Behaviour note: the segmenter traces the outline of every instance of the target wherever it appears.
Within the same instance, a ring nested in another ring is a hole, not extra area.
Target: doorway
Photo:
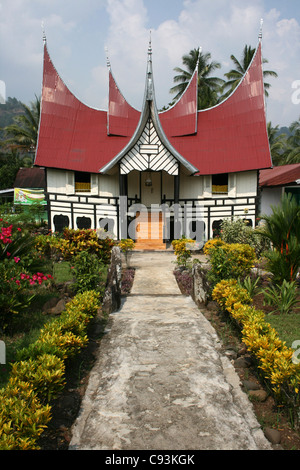
[[[162,176],[161,172],[141,172],[141,203],[147,207],[147,208],[151,208],[151,204],[161,205],[162,193],[161,195],[162,189]]]

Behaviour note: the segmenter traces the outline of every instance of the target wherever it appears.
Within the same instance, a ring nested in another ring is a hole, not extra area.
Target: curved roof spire
[[[150,37],[148,49],[148,59],[147,72],[146,93],[146,100],[148,101],[152,101],[154,97],[153,77],[152,58],[152,47],[151,30],[150,32]]]
[[[109,57],[108,49],[107,45],[105,48],[106,56],[106,60],[108,69],[111,70],[111,65]]]
[[[146,81],[144,98],[142,110],[138,124],[129,142],[115,158],[113,159],[100,169],[100,173],[106,173],[110,171],[127,153],[131,151],[138,141],[145,129],[147,123],[150,119],[152,121],[156,132],[162,144],[178,162],[182,164],[190,174],[198,173],[198,168],[191,164],[172,146],[165,133],[161,124],[156,104],[154,86],[152,63],[152,48],[151,37],[150,39],[148,49],[148,59],[146,77]]]
[[[263,33],[263,25],[264,21],[263,18],[261,18],[260,23],[260,28],[259,37],[259,41],[263,40],[262,39]]]
[[[41,25],[43,36],[43,40],[44,46],[47,42],[46,34],[45,32],[45,28],[44,21],[42,21]]]

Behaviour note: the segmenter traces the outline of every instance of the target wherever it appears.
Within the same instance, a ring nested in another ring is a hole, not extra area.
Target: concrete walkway
[[[272,449],[257,421],[248,397],[241,389],[239,379],[231,363],[221,352],[221,347],[215,331],[190,298],[181,295],[173,274],[175,257],[173,253],[134,253],[131,264],[137,268],[132,293],[124,301],[120,310],[110,316],[107,333],[101,341],[98,360],[92,371],[80,413],[73,427],[70,449],[89,450],[258,450]]]

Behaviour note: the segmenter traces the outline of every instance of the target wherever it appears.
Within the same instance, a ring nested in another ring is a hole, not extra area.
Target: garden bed
[[[262,401],[249,395],[251,401],[257,418],[263,429],[268,428],[278,430],[281,438],[279,448],[286,450],[300,450],[300,433],[297,429],[293,429],[290,418],[283,409],[279,408],[272,397],[265,388],[263,383],[257,373],[257,369],[254,363],[246,367],[240,367],[240,362],[235,360],[241,357],[245,357],[247,351],[241,340],[241,336],[240,331],[230,317],[226,312],[222,312],[216,302],[211,301],[205,306],[204,304],[200,309],[202,313],[212,325],[216,331],[223,347],[224,354],[230,357],[242,384],[246,381],[256,383],[258,389],[266,391],[268,397]],[[263,294],[256,294],[253,298],[253,304],[256,308],[264,311],[266,315],[266,320],[277,330],[279,335],[283,341],[287,341],[288,346],[296,339],[300,339],[299,325],[300,313],[292,313],[284,316],[274,313],[270,315],[272,308],[263,304]],[[193,282],[191,269],[178,267],[173,271],[180,290],[183,295],[191,295]],[[263,280],[263,285],[267,285],[267,275]],[[300,294],[297,299],[300,301]]]
[[[82,350],[79,355],[69,362],[66,371],[66,386],[58,399],[51,403],[52,414],[52,418],[46,429],[39,440],[38,443],[42,450],[68,450],[69,444],[72,436],[71,429],[78,415],[83,397],[85,393],[91,371],[97,359],[102,338],[105,332],[106,320],[100,312],[92,322],[89,328],[88,333],[89,341],[87,347]],[[125,296],[130,293],[133,283],[135,271],[134,268],[126,268],[122,270],[122,295]]]

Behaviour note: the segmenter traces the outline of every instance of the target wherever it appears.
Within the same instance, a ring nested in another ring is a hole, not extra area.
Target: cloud
[[[279,8],[266,8],[268,0],[184,0],[180,9],[180,0],[89,0],[13,0],[0,0],[0,39],[2,46],[0,50],[1,78],[7,84],[7,94],[28,102],[40,91],[42,71],[42,20],[44,21],[50,54],[58,71],[67,85],[77,97],[93,107],[106,107],[108,91],[105,49],[107,45],[114,76],[124,95],[133,106],[140,109],[143,99],[149,37],[152,28],[153,62],[157,103],[160,108],[174,97],[168,92],[173,85],[174,67],[182,65],[182,56],[200,45],[204,52],[211,52],[213,60],[221,62],[223,68],[217,73],[222,77],[232,66],[230,54],[240,58],[245,44],[255,47],[258,41],[260,19],[264,17],[263,38],[263,55],[269,60],[268,69],[278,71],[279,79],[268,79],[272,86],[268,103],[268,117],[274,124],[287,125],[300,114],[300,108],[292,104],[292,83],[300,78],[300,26],[296,15],[283,15]]]

